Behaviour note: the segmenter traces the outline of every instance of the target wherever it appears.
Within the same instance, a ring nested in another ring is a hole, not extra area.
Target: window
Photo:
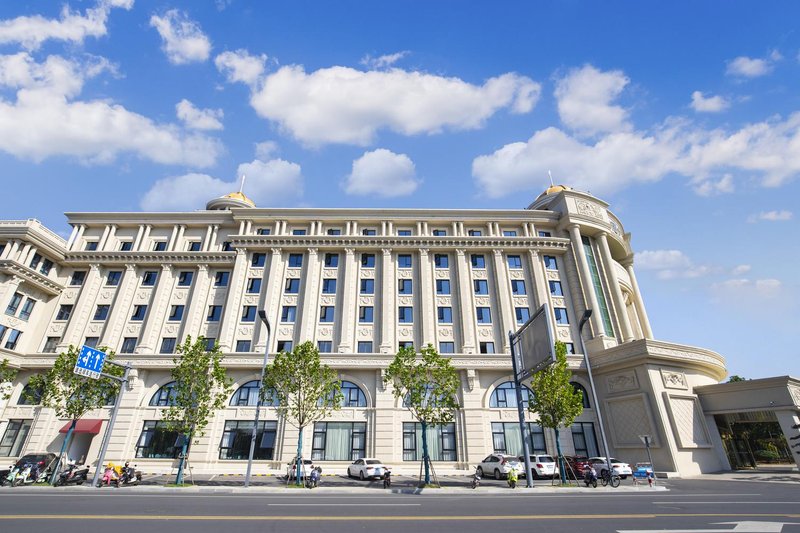
[[[172,305],[168,319],[168,321],[181,321],[183,317],[185,306],[183,305]]]
[[[32,423],[32,419],[12,419],[9,420],[2,438],[0,441],[0,456],[11,457],[15,457],[21,455],[21,451],[31,427]]]
[[[567,312],[567,308],[560,308],[556,307],[554,310],[555,315],[556,323],[560,325],[568,325],[569,323]]]
[[[232,406],[256,406],[258,401],[258,393],[259,381],[255,380],[252,380],[240,386],[233,395],[229,404]],[[273,394],[269,396],[265,395],[265,397],[262,401],[262,405],[278,406],[277,401],[269,401],[270,398],[274,398]],[[270,393],[266,389],[265,393]]]
[[[434,262],[435,268],[449,268],[449,256],[446,254],[434,254]]]
[[[9,315],[15,315],[24,296],[21,293],[15,292],[5,312]]]
[[[299,278],[287,278],[285,284],[285,293],[290,294],[296,294],[299,292],[300,280]]]
[[[230,272],[226,271],[219,271],[221,272],[216,272],[214,286],[217,287],[223,287],[227,286],[229,282]]]
[[[337,228],[331,228],[327,230],[327,235],[333,236],[337,236],[341,235],[341,229]]]
[[[193,276],[194,272],[190,271],[180,271],[178,279],[178,286],[182,287],[191,286],[193,280]]]
[[[432,232],[433,236],[447,236],[447,230],[445,229],[434,229]]]
[[[491,424],[492,430],[492,436],[494,452],[517,456],[522,455],[524,450],[522,442],[522,437],[519,423],[515,422],[494,422]],[[529,444],[529,450],[531,454],[547,454],[543,428],[540,424],[527,422],[527,426],[530,437]]]
[[[181,448],[175,446],[178,440],[179,436],[178,432],[168,430],[164,421],[145,421],[142,432],[137,442],[136,449],[136,458],[147,458],[151,459],[166,458],[177,458]]]
[[[497,386],[490,396],[490,408],[515,408],[518,406],[515,383],[511,381],[507,381]],[[529,402],[533,394],[529,388],[523,385],[521,392],[523,405],[524,410],[528,408]]]
[[[409,254],[399,254],[398,257],[398,268],[412,268],[412,256]]]
[[[493,342],[480,342],[479,350],[480,348],[480,353],[485,354],[491,354],[495,353],[495,347]]]
[[[96,251],[98,247],[98,241],[87,241],[85,247],[85,251]]]
[[[283,306],[281,314],[281,322],[286,323],[294,323],[296,319],[296,306]]]
[[[42,350],[42,353],[55,353],[58,344],[61,339],[60,337],[48,337]]]
[[[511,236],[509,237],[517,236],[517,231],[515,230],[503,230],[503,236]]]
[[[80,286],[84,283],[86,276],[86,271],[75,271],[72,275],[70,282],[70,286]]]
[[[440,295],[447,295],[451,294],[450,281],[449,279],[436,279],[436,293]]]
[[[556,270],[558,269],[557,262],[556,258],[553,256],[544,255],[543,258],[545,264],[545,268],[549,270]]]
[[[319,323],[329,323],[334,321],[334,313],[335,309],[334,306],[320,306],[320,316]]]
[[[455,345],[454,342],[440,342],[439,345],[439,353],[442,354],[449,354],[454,353],[455,349]]]
[[[365,456],[366,444],[366,422],[315,422],[312,444],[312,460],[325,461],[353,461]]]
[[[20,311],[19,318],[26,321],[30,318],[34,307],[37,301],[30,298],[27,298]]]
[[[491,313],[490,308],[486,307],[477,307],[476,310],[477,322],[480,324],[491,324]]]
[[[507,255],[507,261],[508,267],[512,269],[522,269],[522,264],[521,257],[518,255]]]
[[[407,295],[412,294],[412,290],[413,284],[411,279],[398,279],[398,293]]]
[[[582,404],[584,408],[590,408],[589,397],[587,392],[585,388],[580,383],[576,382],[570,382],[574,390],[582,394]]]
[[[324,266],[330,268],[338,267],[339,259],[339,254],[333,253],[326,253],[324,257]]]
[[[289,255],[288,262],[288,267],[293,268],[298,268],[302,267],[303,261],[303,255],[294,253]]]
[[[223,252],[232,251],[232,245],[230,241],[224,241],[222,244],[221,249]]]
[[[551,237],[551,232],[547,231],[538,231],[538,236],[541,237]]]
[[[271,233],[271,229],[269,228],[259,228],[257,231],[257,235],[270,235]]]
[[[526,295],[525,281],[521,280],[511,280],[512,294],[517,296],[522,295]]]
[[[413,323],[413,312],[412,307],[399,307],[398,312],[398,323]]]
[[[193,241],[189,241],[187,246],[187,250],[192,252],[196,252],[201,250],[201,242],[197,240],[191,240]]]
[[[480,230],[479,230],[472,229],[468,230],[468,236],[482,236],[482,231]]]
[[[473,268],[478,268],[482,269],[485,268],[485,256],[482,254],[471,254],[471,264]]]
[[[477,295],[488,295],[488,284],[487,280],[473,280],[474,288],[474,293]]]
[[[248,280],[246,292],[250,294],[256,294],[260,293],[262,280],[259,278],[249,278]]]
[[[176,341],[176,337],[166,337],[162,339],[160,350],[160,354],[169,354],[174,353],[175,349]]]
[[[219,447],[219,460],[247,460],[249,457],[254,421],[231,421],[225,421],[225,427]],[[254,460],[270,460],[274,459],[277,425],[277,421],[260,421],[256,433],[256,444],[253,455]]]
[[[529,308],[525,307],[516,307],[515,309],[516,323],[521,325],[525,323],[530,317]]]
[[[130,320],[135,321],[143,321],[147,311],[147,305],[135,305]]]
[[[251,341],[249,340],[238,340],[236,344],[236,352],[242,353],[246,353],[251,351]]]
[[[455,429],[455,423],[450,423],[438,426],[427,425],[427,440],[429,456],[432,461],[457,461]],[[420,423],[412,422],[403,422],[403,461],[415,461],[419,462],[422,458],[422,427]]]
[[[62,304],[59,308],[59,310],[56,316],[55,320],[60,321],[64,321],[69,320],[71,313],[73,309],[73,304]]]
[[[322,286],[322,294],[335,294],[336,290],[337,280],[334,278],[324,278]]]
[[[360,294],[374,294],[374,279],[367,278],[365,279],[361,279],[360,284]]]
[[[252,253],[251,264],[252,267],[264,267],[266,260],[266,253]]]
[[[373,351],[373,343],[370,341],[359,341],[357,347],[357,353],[372,353]]]
[[[598,446],[593,423],[589,422],[577,422],[572,425],[571,429],[575,451],[576,455],[580,455],[592,457],[599,455]]]
[[[398,343],[398,349],[411,348],[413,349],[413,342],[411,341],[402,341]]]
[[[158,276],[157,271],[145,271],[143,275],[142,282],[142,286],[155,286]]]
[[[375,254],[361,253],[361,266],[369,268],[375,267]]]
[[[306,235],[306,229],[293,229],[291,234],[297,236]]]
[[[452,324],[452,307],[438,307],[438,323],[443,324]]]
[[[362,235],[367,236],[375,236],[376,234],[376,230],[371,228],[367,228],[362,230]]]
[[[167,242],[165,241],[155,241],[153,247],[153,251],[165,251],[166,249]]]
[[[34,270],[38,267],[40,262],[41,262],[42,257],[39,253],[35,253],[31,260],[28,267]]]
[[[99,340],[99,337],[85,337],[85,339],[83,345],[90,348],[96,348],[98,344]]]
[[[359,306],[359,323],[373,323],[373,306]]]
[[[344,380],[341,383],[341,391],[343,398],[340,407],[367,407],[366,397],[361,389],[355,383]]]
[[[552,296],[563,296],[563,291],[562,286],[560,281],[556,281],[550,280],[549,285],[550,292]]]
[[[106,281],[106,285],[111,286],[118,286],[121,279],[122,273],[121,271],[109,271],[107,275]]]
[[[173,405],[175,400],[175,393],[174,388],[177,382],[171,381],[160,387],[152,397],[149,403],[150,406],[161,406],[161,407]]]
[[[256,306],[243,306],[241,318],[241,322],[254,322],[256,314]]]
[[[136,350],[137,338],[135,337],[127,337],[123,339],[123,342],[119,353],[132,353]]]
[[[208,353],[209,352],[213,351],[216,347],[216,339],[214,338],[208,337],[210,338],[204,338],[205,344],[205,349]]]
[[[54,264],[51,260],[47,259],[43,259],[42,265],[40,269],[40,273],[44,275],[48,275]]]
[[[95,313],[92,320],[99,321],[106,320],[108,317],[110,307],[109,305],[101,304],[102,305],[97,305]]]
[[[29,381],[23,388],[17,401],[17,405],[40,405],[43,392],[43,388],[34,388]]]
[[[221,316],[222,306],[220,305],[212,305],[208,307],[207,321],[212,322],[216,322],[220,320]]]
[[[291,340],[279,340],[277,343],[277,351],[280,352],[291,352],[293,348],[293,341]]]
[[[400,236],[412,236],[412,231],[408,229],[401,229],[397,231],[397,235]]]
[[[318,341],[318,351],[321,353],[332,353],[332,341]]]
[[[131,251],[132,249],[132,245],[133,245],[132,241],[124,241],[120,242],[120,251]]]
[[[574,343],[565,343],[567,354],[575,354],[575,352]]]

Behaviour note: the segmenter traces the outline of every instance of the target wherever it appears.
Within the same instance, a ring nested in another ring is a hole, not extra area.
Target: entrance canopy
[[[77,421],[74,431],[74,433],[83,433],[95,435],[99,433],[102,426],[103,420],[101,419],[83,419]],[[65,424],[59,431],[59,433],[67,433],[72,423],[71,421]]]

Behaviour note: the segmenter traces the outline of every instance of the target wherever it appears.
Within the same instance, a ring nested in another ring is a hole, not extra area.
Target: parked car
[[[589,458],[586,456],[572,456],[568,455],[563,457],[566,461],[565,470],[566,474],[574,479],[582,479],[583,477],[585,468],[591,464]]]
[[[555,460],[552,456],[546,455],[530,455],[530,460],[533,479],[546,478],[555,478],[559,473],[559,469]],[[526,475],[524,461],[524,456],[519,456],[518,459],[524,471],[520,474],[523,478]]]
[[[516,471],[517,475],[524,474],[524,463],[520,463],[517,457],[498,453],[493,453],[486,457],[477,467],[477,473],[482,477],[490,475],[499,480],[507,477],[512,470]]]
[[[610,459],[611,467],[615,474],[619,475],[622,480],[633,474],[630,465],[612,457]],[[593,463],[598,474],[600,477],[607,469],[607,462],[605,457],[593,457],[588,459]]]
[[[312,459],[302,459],[303,465],[300,474],[300,479],[304,479],[306,476],[310,476],[311,471],[315,468]],[[287,475],[290,480],[295,478],[295,472],[297,465],[297,459],[295,458],[291,462],[287,464]]]
[[[382,479],[390,469],[382,463],[379,459],[373,458],[360,458],[349,465],[347,471],[348,477],[357,477],[362,480],[369,479]]]

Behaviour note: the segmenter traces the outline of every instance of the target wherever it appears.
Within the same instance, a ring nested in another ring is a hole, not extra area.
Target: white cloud
[[[705,97],[701,91],[694,91],[692,94],[692,98],[691,107],[697,112],[721,112],[730,107],[730,102],[726,99],[718,95],[714,96]]]
[[[732,174],[726,174],[717,180],[711,179],[705,179],[697,181],[693,186],[694,190],[697,195],[707,197],[716,195],[733,193],[735,190]]]
[[[409,51],[402,51],[397,53],[382,55],[378,57],[373,57],[368,54],[361,59],[359,63],[369,68],[377,70],[379,69],[386,68],[392,65],[409,54]]]
[[[635,253],[635,264],[638,269],[656,271],[656,276],[660,279],[665,280],[681,278],[697,278],[710,274],[714,271],[711,267],[700,265],[695,265],[688,256],[678,250],[656,250],[639,252]]]
[[[0,44],[17,43],[27,50],[37,50],[46,40],[59,40],[81,44],[86,37],[100,37],[107,34],[106,24],[110,10],[114,8],[122,8],[128,10],[133,6],[133,0],[102,0],[97,2],[96,7],[87,9],[84,15],[70,10],[69,5],[62,8],[60,19],[47,19],[39,15],[29,16],[21,16],[13,19],[0,21]]]
[[[739,265],[732,269],[731,271],[731,275],[734,276],[740,276],[744,274],[745,274],[751,270],[751,265],[743,264],[744,265]]]
[[[17,91],[15,100],[0,100],[0,149],[17,157],[40,161],[51,156],[73,156],[87,162],[110,162],[122,153],[131,153],[162,164],[179,164],[201,167],[213,165],[221,149],[219,141],[202,135],[188,134],[175,125],[159,124],[108,100],[79,101],[74,99],[80,94],[85,80],[110,68],[105,60],[94,58],[84,64],[57,56],[50,56],[42,63],[36,63],[29,54],[22,52],[14,55],[0,56],[0,85]]]
[[[785,290],[781,281],[773,278],[752,280],[745,278],[736,278],[712,284],[710,289],[718,302],[730,306],[750,308],[768,301],[775,303],[783,298]]]
[[[226,75],[228,82],[242,82],[252,87],[256,85],[264,73],[267,56],[263,54],[256,56],[250,55],[245,49],[239,49],[234,52],[224,52],[218,55],[215,59],[215,65],[220,72]]]
[[[284,66],[265,78],[261,89],[252,93],[251,104],[259,115],[275,122],[297,139],[309,145],[332,143],[367,145],[372,143],[379,129],[387,129],[404,135],[433,134],[446,130],[466,130],[480,128],[498,110],[509,107],[512,113],[526,113],[532,109],[539,97],[540,85],[525,77],[511,72],[488,80],[479,87],[458,79],[396,69],[366,72],[346,67],[330,67],[308,73],[300,66]]]
[[[200,130],[222,130],[223,126],[220,120],[223,118],[224,114],[221,109],[197,109],[188,99],[182,99],[176,106],[176,111],[177,117],[185,123],[188,128]]]
[[[793,212],[786,210],[771,210],[773,211],[762,212],[748,216],[748,222],[753,223],[760,221],[769,221],[773,222],[778,221],[790,221],[793,217]]]
[[[373,151],[364,153],[361,157],[353,162],[351,174],[347,176],[344,186],[346,193],[354,195],[375,195],[385,197],[407,196],[413,193],[419,185],[416,175],[414,164],[406,154],[397,154],[385,149],[378,149]]]
[[[628,112],[624,108],[611,104],[622,92],[630,80],[620,71],[611,71],[603,72],[590,65],[586,65],[580,68],[572,70],[564,77],[557,81],[555,92],[560,118],[565,125],[576,132],[587,135],[594,135],[599,133],[628,131],[632,128],[628,121]]]
[[[263,160],[267,160],[271,158],[275,154],[279,151],[279,147],[277,143],[273,141],[263,141],[255,144],[255,154],[258,159]]]
[[[210,55],[211,45],[210,41],[196,22],[189,19],[187,14],[173,9],[166,12],[162,18],[154,14],[150,20],[150,25],[157,30],[163,41],[162,47],[170,62],[177,65],[192,62],[205,61]]]
[[[744,56],[740,56],[728,62],[726,74],[738,77],[753,78],[762,76],[768,74],[772,69],[772,65],[769,59],[751,58]],[[774,59],[774,55],[771,59]]]

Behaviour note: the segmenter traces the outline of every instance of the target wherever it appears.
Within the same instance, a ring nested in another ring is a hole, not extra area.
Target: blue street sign
[[[73,371],[76,374],[85,376],[94,379],[99,379],[101,374],[106,355],[105,352],[86,346],[82,346]]]

